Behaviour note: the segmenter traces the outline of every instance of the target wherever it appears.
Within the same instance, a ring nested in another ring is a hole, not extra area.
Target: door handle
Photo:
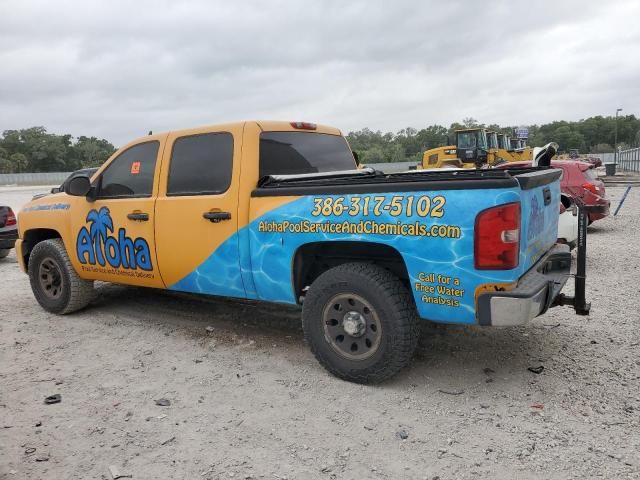
[[[136,221],[148,221],[149,219],[149,214],[141,212],[132,212],[127,215],[128,219]]]
[[[203,218],[208,220],[212,222],[213,223],[218,223],[221,221],[230,220],[231,218],[231,213],[227,212],[222,212],[218,211],[214,212],[209,211],[203,213]]]

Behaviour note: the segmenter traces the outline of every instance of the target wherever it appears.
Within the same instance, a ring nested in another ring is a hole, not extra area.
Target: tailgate
[[[538,259],[554,245],[557,239],[559,213],[560,205],[560,178],[562,173],[561,169],[550,169],[519,174],[515,177],[519,184],[521,191],[521,225],[520,248],[520,264],[521,274],[529,270],[531,266],[535,264]]]

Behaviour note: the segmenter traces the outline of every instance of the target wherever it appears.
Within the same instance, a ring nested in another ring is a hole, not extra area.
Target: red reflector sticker
[[[135,175],[140,173],[140,169],[141,165],[139,161],[135,162],[133,162],[131,166],[131,174]]]

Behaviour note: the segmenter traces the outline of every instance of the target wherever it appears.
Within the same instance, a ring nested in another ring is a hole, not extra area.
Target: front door
[[[158,263],[167,288],[182,291],[234,297],[245,297],[239,261],[238,214],[239,163],[241,152],[242,126],[227,128],[203,128],[169,135],[163,158],[163,174],[156,206],[156,244]]]
[[[155,136],[130,146],[116,156],[94,179],[95,201],[87,201],[83,198],[73,203],[72,227],[75,244],[74,266],[82,277],[118,283],[154,287],[164,287],[157,265],[154,236],[154,216],[155,196],[158,185],[159,160],[166,135]]]

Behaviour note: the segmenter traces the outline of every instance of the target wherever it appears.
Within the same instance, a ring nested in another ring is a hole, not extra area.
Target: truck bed
[[[256,188],[251,194],[255,197],[283,195],[329,194],[400,191],[413,191],[510,188],[518,186],[524,190],[549,183],[559,178],[561,174],[559,170],[546,167],[532,167],[511,170],[505,169],[469,170],[428,170],[386,174],[370,168],[350,171],[300,175],[275,175],[263,177]]]

